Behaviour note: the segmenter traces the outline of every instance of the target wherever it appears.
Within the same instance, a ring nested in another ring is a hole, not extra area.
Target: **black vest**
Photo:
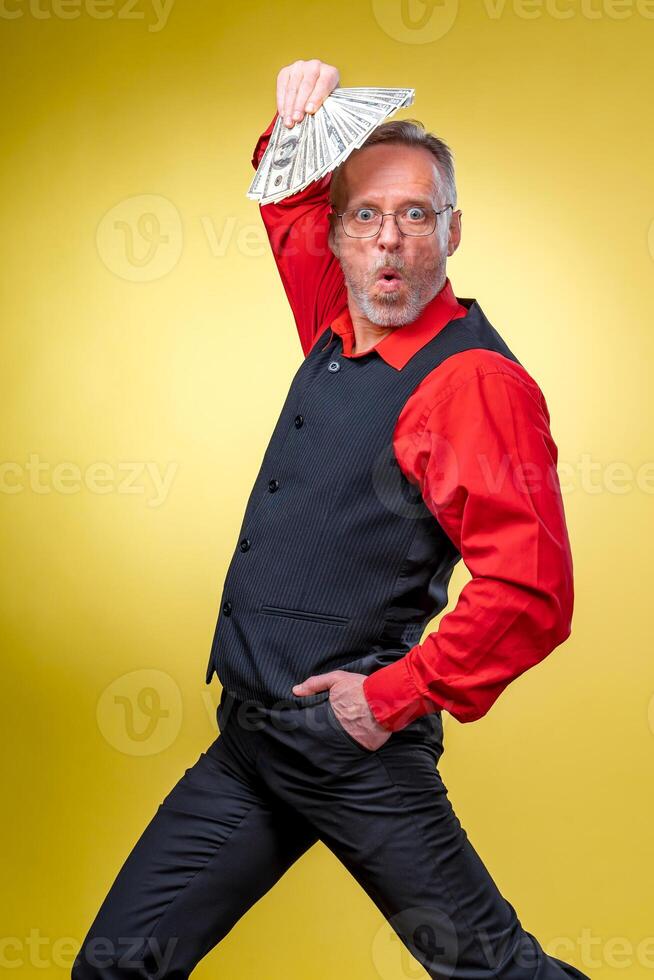
[[[314,344],[295,375],[252,490],[226,578],[206,676],[208,684],[215,669],[225,693],[240,700],[254,700],[266,706],[317,703],[328,697],[327,691],[305,697],[294,696],[291,687],[309,676],[339,668],[369,674],[401,657],[420,640],[426,626],[447,604],[449,579],[461,555],[422,500],[418,488],[404,476],[393,453],[393,433],[402,408],[421,381],[450,355],[470,349],[490,349],[519,364],[475,300],[463,300],[467,316],[450,321],[399,370],[386,363],[374,350],[355,358],[342,357],[342,340],[336,333],[326,346],[327,329]]]

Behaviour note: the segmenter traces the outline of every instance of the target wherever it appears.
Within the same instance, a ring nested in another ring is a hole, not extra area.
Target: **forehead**
[[[402,199],[415,196],[422,196],[432,200],[438,196],[442,181],[437,162],[431,152],[423,147],[398,144],[379,144],[356,151],[349,158],[343,169],[343,188],[348,205],[364,199],[370,203]]]

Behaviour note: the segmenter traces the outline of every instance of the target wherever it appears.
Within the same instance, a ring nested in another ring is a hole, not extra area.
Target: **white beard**
[[[352,275],[350,271],[337,256],[341,262],[346,284],[359,309],[371,324],[388,327],[401,326],[415,321],[425,307],[443,287],[446,276],[446,258],[442,257],[435,268],[423,267],[418,274],[406,280],[404,297],[398,292],[379,293],[375,298],[370,297],[368,282]],[[386,265],[402,270],[405,262],[389,255],[376,260],[372,273]]]

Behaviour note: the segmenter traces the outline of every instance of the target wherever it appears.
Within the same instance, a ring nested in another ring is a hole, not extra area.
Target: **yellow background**
[[[401,0],[221,4],[207,0],[176,0],[165,21],[148,0],[99,6],[4,0],[0,22],[3,98],[1,251],[3,350],[2,738],[6,800],[2,813],[7,901],[0,965],[26,977],[68,977],[71,960],[114,876],[164,795],[218,733],[214,714],[220,685],[204,686],[204,674],[225,573],[252,481],[302,352],[254,202],[246,199],[253,143],[273,115],[276,73],[294,59],[318,57],[341,68],[341,85],[415,86],[416,104],[402,112],[448,140],[456,154],[464,236],[448,271],[458,296],[474,296],[547,395],[575,564],[576,604],[572,637],[541,664],[513,683],[483,720],[467,726],[446,717],[442,773],[461,823],[525,925],[548,949],[594,976],[645,978],[654,970],[654,924],[651,915],[654,724],[651,622],[652,402],[650,393],[654,200],[651,91],[654,9],[643,0],[437,2],[432,10],[413,0],[403,22]],[[326,849],[318,844],[196,969],[197,978],[411,978],[424,974],[393,940],[380,913]],[[163,718],[137,699],[148,688],[156,692]],[[169,489],[158,496],[150,475],[172,473]],[[451,591],[451,605],[468,574],[460,564]],[[96,463],[105,463],[105,492],[98,492]]]

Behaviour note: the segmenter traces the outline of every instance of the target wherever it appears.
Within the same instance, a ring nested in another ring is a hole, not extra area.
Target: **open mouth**
[[[398,289],[403,281],[403,278],[397,270],[386,268],[379,271],[375,281],[376,285],[385,291]]]

